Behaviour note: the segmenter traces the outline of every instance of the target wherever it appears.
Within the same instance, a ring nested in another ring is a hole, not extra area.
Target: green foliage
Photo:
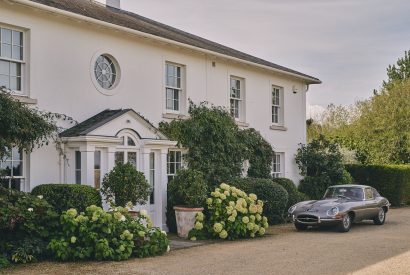
[[[255,130],[247,130],[243,131],[239,129],[231,115],[223,107],[209,107],[204,103],[197,106],[191,102],[189,109],[189,118],[185,120],[175,120],[169,123],[165,122],[160,122],[160,130],[173,140],[177,140],[180,146],[189,149],[184,159],[188,163],[188,167],[202,172],[208,185],[213,188],[223,181],[228,181],[241,175],[243,161],[249,158],[251,167],[250,174],[255,175],[266,176],[270,170],[271,159],[267,160],[267,156],[272,155],[272,149]]]
[[[55,258],[62,261],[91,259],[102,260],[125,260],[132,256],[142,257],[158,255],[167,251],[169,243],[165,233],[156,228],[152,228],[150,219],[145,215],[141,215],[135,220],[129,216],[127,208],[118,207],[109,212],[105,211],[101,208],[93,205],[86,208],[85,212],[79,213],[74,209],[70,209],[64,212],[60,218],[62,229],[59,235],[51,240],[48,246]]]
[[[252,193],[257,194],[258,198],[264,202],[264,213],[267,217],[270,224],[276,224],[280,223],[284,221],[285,215],[287,209],[288,195],[286,190],[281,186],[275,183],[270,179],[246,178],[238,178],[233,181],[232,185],[248,193]]]
[[[262,216],[264,204],[262,200],[258,200],[256,194],[249,194],[249,196],[243,191],[235,187],[222,183],[219,188],[216,188],[214,192],[211,192],[211,197],[207,199],[207,215],[201,213],[197,214],[194,229],[188,234],[192,241],[198,238],[208,237],[232,240],[240,238],[253,238],[257,236],[264,236],[266,227],[268,229],[268,222],[266,217]]]
[[[202,207],[205,205],[205,201],[207,197],[207,185],[201,172],[191,169],[180,169],[177,173],[175,178],[170,182],[168,183],[167,198],[168,201],[167,206],[167,225],[170,232],[176,232],[176,226],[175,213],[173,207],[179,205],[187,206],[192,207]]]
[[[46,246],[51,236],[58,227],[58,217],[52,206],[43,199],[23,192],[5,189],[0,187],[0,259],[0,265],[7,265],[7,262],[24,263],[35,261],[42,258],[46,255]]]
[[[305,145],[301,144],[300,149],[299,147],[295,160],[301,172],[301,175],[306,178],[299,184],[299,191],[304,192],[310,199],[318,199],[322,197],[328,186],[339,184],[346,184],[351,182],[351,179],[346,172],[343,163],[343,157],[337,144],[329,141],[322,136],[317,139],[312,140],[309,144]]]
[[[27,105],[13,98],[8,91],[4,87],[0,87],[0,127],[1,131],[0,138],[0,158],[8,154],[10,148],[17,147],[20,149],[28,152],[33,150],[36,146],[39,147],[45,144],[48,144],[50,138],[58,139],[58,128],[55,122],[56,119],[73,120],[65,115],[47,112],[42,112],[36,109],[28,107]]]
[[[85,185],[67,184],[42,184],[44,185],[39,185],[33,188],[31,194],[35,196],[41,196],[55,208],[58,213],[62,213],[64,211],[71,208],[75,208],[80,211],[84,211],[88,205],[95,205],[100,206],[102,205],[100,192],[94,188],[90,186]]]
[[[380,194],[388,199],[393,206],[399,206],[405,204],[410,205],[410,165],[347,165],[346,167],[354,179],[354,181],[360,184],[372,186],[377,189]]]
[[[145,204],[151,192],[150,186],[143,173],[136,170],[134,166],[130,163],[121,164],[121,163],[115,166],[112,171],[106,174],[103,179],[101,191],[103,195],[105,195],[108,201],[114,201],[116,206],[125,206],[128,202],[132,202],[133,205],[137,204]]]
[[[272,160],[274,152],[271,145],[261,136],[259,132],[252,128],[246,129],[239,132],[240,139],[245,145],[247,149],[245,159],[248,159],[250,164],[247,175],[250,177],[259,178],[270,178],[272,167]]]
[[[303,193],[298,191],[296,186],[292,180],[285,178],[273,178],[273,182],[278,184],[280,185],[287,191],[288,195],[288,202],[286,208],[287,209],[293,205],[301,201],[308,200],[307,196]]]
[[[387,70],[387,74],[388,78],[387,81],[383,81],[383,86],[385,89],[389,89],[396,83],[410,78],[410,53],[409,51],[405,51],[405,55],[397,60],[396,64],[390,65],[388,66]]]

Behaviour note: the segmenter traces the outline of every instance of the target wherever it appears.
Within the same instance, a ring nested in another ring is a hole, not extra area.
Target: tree
[[[324,193],[327,187],[331,185],[342,184],[351,182],[351,177],[344,167],[342,154],[340,153],[339,146],[335,143],[328,140],[323,136],[318,137],[320,138],[312,140],[309,144],[301,144],[295,159],[300,171],[301,175],[305,177],[301,182],[299,186],[300,191],[307,194],[312,199],[319,199]]]
[[[403,81],[410,78],[410,53],[409,51],[405,51],[405,55],[397,60],[396,64],[390,65],[388,66],[387,70],[387,74],[388,78],[387,81],[383,81],[383,88],[386,89],[390,89],[395,82],[399,81]]]
[[[269,176],[270,166],[272,158],[269,159],[265,156],[272,155],[272,148],[260,135],[256,130],[249,130],[243,131],[239,129],[231,115],[223,108],[214,106],[208,107],[206,103],[196,105],[191,102],[189,109],[189,118],[185,120],[175,120],[169,123],[165,122],[160,122],[160,130],[170,138],[178,141],[180,146],[188,149],[185,159],[189,168],[200,171],[204,176],[206,182],[212,188],[224,181],[225,181],[241,176],[243,161],[250,158],[251,174]],[[261,156],[263,160],[256,160],[257,156]]]
[[[56,118],[72,119],[63,115],[47,112],[42,112],[36,109],[28,107],[27,105],[13,98],[7,89],[0,87],[0,159],[7,155],[12,147],[17,147],[28,152],[32,151],[36,146],[39,147],[49,142],[50,138],[56,138],[58,135],[58,128],[55,122]]]

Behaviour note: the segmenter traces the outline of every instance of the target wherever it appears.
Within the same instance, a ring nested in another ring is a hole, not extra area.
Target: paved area
[[[313,229],[306,232],[296,232],[291,225],[274,226],[270,228],[268,237],[249,241],[221,242],[184,249],[175,250],[164,256],[145,259],[134,259],[122,262],[49,263],[45,262],[16,267],[5,272],[13,274],[163,274],[309,274],[410,274],[410,208],[392,209],[388,214],[386,224],[382,226],[376,226],[369,222],[354,225],[349,233],[339,233],[333,230],[325,229]]]

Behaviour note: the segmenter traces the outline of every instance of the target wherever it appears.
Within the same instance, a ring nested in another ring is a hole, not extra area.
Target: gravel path
[[[393,209],[388,213],[386,224],[382,226],[375,226],[370,221],[354,225],[349,233],[339,233],[330,229],[313,229],[306,232],[296,232],[292,225],[273,226],[269,230],[269,235],[262,239],[218,243],[174,251],[164,256],[145,259],[134,259],[123,262],[93,262],[65,264],[45,262],[16,267],[5,271],[11,274],[157,274],[286,274],[385,274],[410,274],[410,207],[400,209]]]

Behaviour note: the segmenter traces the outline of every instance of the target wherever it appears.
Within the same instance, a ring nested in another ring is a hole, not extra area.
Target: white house
[[[143,171],[154,188],[154,193],[147,207],[156,225],[164,227],[167,181],[181,165],[181,153],[172,141],[158,131],[156,127],[160,121],[186,117],[188,98],[197,103],[207,101],[229,109],[240,127],[252,127],[258,130],[272,145],[276,153],[272,172],[276,176],[288,177],[296,182],[300,179],[294,157],[298,144],[305,143],[306,93],[310,84],[320,84],[320,79],[275,64],[120,9],[118,0],[107,1],[107,5],[89,0],[0,0],[0,85],[13,89],[15,97],[40,109],[69,115],[81,123],[62,133],[63,148],[68,158],[66,162],[52,144],[38,149],[29,154],[21,154],[16,148],[10,158],[0,164],[11,179],[6,183],[28,192],[37,185],[47,183],[79,183],[99,187],[102,176],[110,170],[117,161],[127,161],[135,164],[138,170]]]

